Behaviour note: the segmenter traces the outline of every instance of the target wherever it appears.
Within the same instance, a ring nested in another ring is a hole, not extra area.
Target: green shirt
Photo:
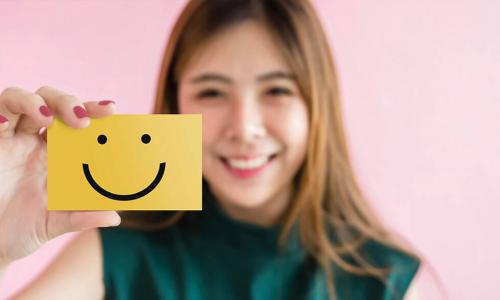
[[[285,299],[329,299],[324,276],[320,268],[314,261],[300,246],[297,235],[293,234],[285,248],[280,249],[276,243],[280,228],[265,228],[235,220],[226,215],[214,199],[208,188],[204,186],[203,193],[204,210],[200,212],[190,212],[177,223],[169,228],[158,231],[145,231],[122,228],[100,228],[104,264],[103,271],[106,299],[180,299],[199,300],[214,299],[218,300],[233,299],[270,299],[274,300]],[[410,256],[375,242],[367,242],[362,248],[363,253],[371,258],[371,262],[393,268],[388,278],[391,289],[375,278],[349,274],[334,266],[334,282],[339,300],[356,299],[402,299],[419,266],[419,262]]]

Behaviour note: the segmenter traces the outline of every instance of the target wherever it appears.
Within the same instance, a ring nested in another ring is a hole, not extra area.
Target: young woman
[[[69,231],[83,231],[33,283],[16,296],[20,299],[40,298],[83,299],[101,298],[114,299],[401,299],[409,299],[408,288],[420,264],[419,258],[403,248],[371,212],[354,177],[345,138],[336,76],[330,48],[311,3],[303,0],[193,0],[188,3],[174,27],[164,57],[158,85],[155,113],[203,114],[203,211],[180,213],[156,212],[123,212],[121,218],[116,212],[48,212],[44,205],[46,190],[46,134],[39,129],[49,126],[56,116],[74,128],[86,127],[93,118],[108,116],[114,112],[114,102],[83,102],[77,97],[46,85],[33,93],[18,88],[7,88],[0,97],[0,271],[11,262],[32,252],[48,240]]]

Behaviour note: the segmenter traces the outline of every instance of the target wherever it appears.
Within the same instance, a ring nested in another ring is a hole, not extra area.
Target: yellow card
[[[48,170],[47,187],[48,193],[47,206],[49,210],[202,210],[202,120],[201,115],[171,114],[157,114],[153,115],[114,115],[104,118],[92,119],[89,126],[83,129],[72,129],[57,118],[48,129]]]

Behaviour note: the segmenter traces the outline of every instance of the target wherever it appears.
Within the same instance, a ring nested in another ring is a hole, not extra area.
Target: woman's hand
[[[90,119],[111,115],[115,108],[111,101],[95,101],[83,103],[78,97],[44,85],[34,93],[15,87],[5,89],[0,95],[0,266],[32,253],[47,241],[64,233],[98,227],[113,226],[120,224],[120,216],[114,211],[47,211],[46,206],[47,137],[45,128],[49,126],[56,116],[69,126],[76,128],[83,128],[89,125]]]

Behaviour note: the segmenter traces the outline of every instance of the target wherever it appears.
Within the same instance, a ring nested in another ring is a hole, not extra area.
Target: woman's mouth
[[[275,154],[265,155],[256,156],[251,158],[231,157],[220,157],[222,162],[230,174],[238,178],[243,179],[253,177],[258,175],[262,173],[274,160],[278,155],[276,152]]]

